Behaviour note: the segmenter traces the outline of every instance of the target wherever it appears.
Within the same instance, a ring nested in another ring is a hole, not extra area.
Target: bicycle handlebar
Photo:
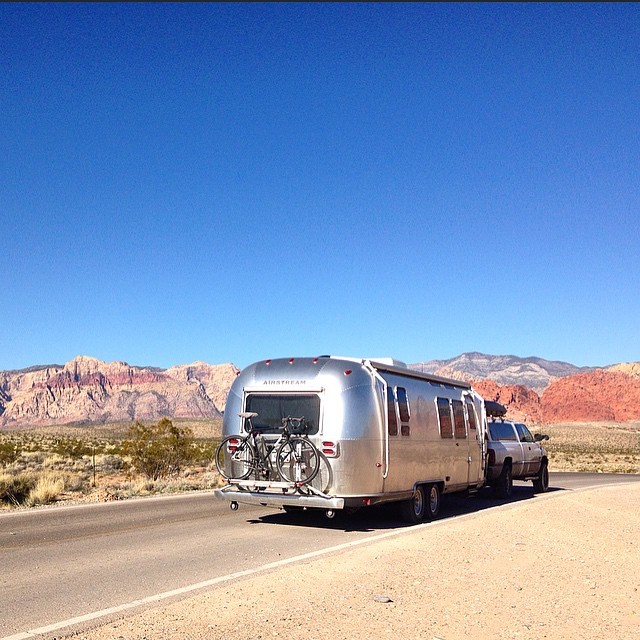
[[[299,430],[306,431],[308,427],[308,423],[305,421],[304,417],[296,417],[288,416],[282,419],[282,424],[284,429]]]

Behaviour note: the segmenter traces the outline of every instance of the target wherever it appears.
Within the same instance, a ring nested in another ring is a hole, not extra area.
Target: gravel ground
[[[87,640],[151,640],[171,638],[190,640],[255,640],[281,638],[300,640],[460,639],[472,637],[486,639],[640,639],[640,486],[626,485],[585,491],[553,493],[504,508],[436,522],[409,530],[399,536],[227,584],[181,601],[118,620],[79,635]]]

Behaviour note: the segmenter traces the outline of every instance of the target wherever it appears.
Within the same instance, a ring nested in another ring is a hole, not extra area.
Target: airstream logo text
[[[307,381],[305,380],[264,380],[263,383],[265,385],[287,385],[291,386],[298,385],[305,385]]]

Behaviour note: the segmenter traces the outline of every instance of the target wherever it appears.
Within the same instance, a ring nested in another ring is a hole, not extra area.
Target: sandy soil
[[[627,639],[640,638],[640,485],[629,485],[585,491],[548,494],[510,506],[412,528],[399,536],[224,585],[191,598],[109,623],[80,636],[89,640],[146,640],[168,638],[195,640],[256,640],[278,638],[309,640],[451,639]]]

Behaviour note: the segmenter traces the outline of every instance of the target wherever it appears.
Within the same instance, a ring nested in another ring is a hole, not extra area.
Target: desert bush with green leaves
[[[217,439],[212,436],[220,433],[220,425],[211,421],[166,421],[147,426],[140,423],[125,425],[72,426],[5,432],[0,432],[0,508],[41,505],[64,500],[111,500],[158,493],[173,493],[214,487],[219,483],[213,460]],[[147,477],[142,459],[152,453],[159,453],[159,443],[170,447],[162,464],[168,473],[153,474],[158,478]],[[166,439],[154,440],[151,435],[160,423]],[[211,437],[193,436],[193,425],[198,434],[210,432]]]
[[[171,420],[164,418],[156,424],[147,426],[140,422],[136,422],[128,431],[128,439],[124,442],[123,453],[130,458],[133,469],[152,480],[157,480],[171,476],[175,476],[193,457],[192,445],[193,441],[193,432],[187,427],[181,427],[173,424]]]

